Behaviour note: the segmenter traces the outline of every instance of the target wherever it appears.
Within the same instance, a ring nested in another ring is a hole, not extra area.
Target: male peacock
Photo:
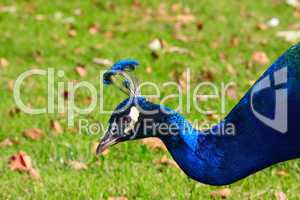
[[[183,116],[176,112],[161,105],[153,104],[141,96],[131,80],[124,71],[134,69],[138,62],[133,61],[121,61],[115,64],[104,76],[104,83],[109,84],[113,82],[112,77],[118,74],[125,78],[123,84],[131,96],[120,104],[110,118],[108,131],[98,146],[97,152],[100,153],[105,149],[114,144],[133,139],[139,139],[147,137],[158,137],[164,142],[168,150],[183,171],[190,177],[201,182],[212,185],[223,185],[232,183],[271,165],[280,162],[300,157],[300,133],[299,129],[300,111],[300,43],[287,50],[261,77],[233,109],[224,120],[210,130],[201,131],[193,128]],[[223,134],[220,130],[230,124],[234,126],[234,134]],[[166,124],[173,128],[158,129],[157,124]]]

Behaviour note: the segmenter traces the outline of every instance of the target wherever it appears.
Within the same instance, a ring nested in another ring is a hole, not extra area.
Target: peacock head
[[[108,129],[97,148],[97,154],[99,154],[112,145],[125,141],[139,139],[147,137],[162,137],[169,133],[168,126],[161,127],[161,125],[167,121],[167,117],[172,111],[172,110],[150,102],[145,98],[140,95],[137,80],[126,72],[134,70],[138,64],[136,61],[128,60],[126,61],[120,61],[113,65],[111,69],[104,74],[103,79],[104,84],[109,85],[115,85],[122,91],[129,95],[129,97],[117,106],[114,111],[109,120],[109,124]],[[172,126],[173,132],[176,128]]]

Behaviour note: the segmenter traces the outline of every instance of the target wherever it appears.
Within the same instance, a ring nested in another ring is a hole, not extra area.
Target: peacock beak
[[[113,146],[113,145],[118,143],[124,140],[124,135],[113,134],[109,131],[107,131],[104,136],[101,140],[97,147],[96,152],[97,155],[101,155],[100,154],[111,146]]]

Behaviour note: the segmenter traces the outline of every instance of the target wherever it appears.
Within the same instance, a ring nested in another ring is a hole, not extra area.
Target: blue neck
[[[213,185],[219,185],[228,184],[234,182],[271,165],[280,162],[299,157],[300,155],[300,135],[298,131],[300,115],[300,46],[298,45],[290,49],[277,60],[261,77],[258,82],[269,76],[273,76],[276,71],[281,69],[287,66],[288,77],[286,85],[288,95],[288,110],[287,115],[288,123],[287,132],[283,134],[265,124],[255,116],[251,107],[251,88],[224,120],[210,130],[200,131],[192,128],[190,124],[178,113],[173,114],[169,118],[170,123],[177,123],[180,128],[179,134],[166,137],[161,137],[173,157],[186,174],[192,178],[201,182]],[[274,103],[271,103],[276,96],[275,90],[279,89],[275,86],[270,86],[269,89],[263,90],[255,95],[252,104],[254,109],[258,110],[266,116],[274,116]],[[230,126],[234,124],[234,135],[222,134],[218,134],[217,128]]]

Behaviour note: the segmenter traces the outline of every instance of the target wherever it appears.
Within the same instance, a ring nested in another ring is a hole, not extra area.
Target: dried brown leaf
[[[197,30],[200,31],[203,29],[204,25],[202,21],[198,21],[196,24]]]
[[[232,100],[236,100],[237,98],[236,87],[232,86],[229,86],[226,90],[227,96]]]
[[[8,113],[10,117],[11,116],[12,117],[20,113],[21,111],[18,107],[14,107],[10,109],[9,109]]]
[[[37,128],[31,128],[33,129],[28,129],[23,132],[23,134],[24,136],[33,140],[38,140],[43,138],[44,136],[44,134],[42,130]]]
[[[220,198],[225,199],[231,196],[231,190],[229,188],[226,188],[222,189],[211,192],[211,197],[216,198]]]
[[[100,30],[99,25],[95,24],[91,24],[90,26],[89,24],[88,30],[91,35],[96,35],[99,31]]]
[[[8,89],[11,91],[13,91],[14,85],[14,81],[12,80],[8,80],[7,85]]]
[[[31,159],[25,152],[21,151],[11,156],[9,160],[9,166],[11,170],[20,171],[26,171],[26,172],[32,169]]]
[[[3,68],[8,66],[9,64],[8,60],[4,58],[0,58],[0,67]]]
[[[155,149],[162,150],[166,151],[167,149],[164,144],[160,139],[156,138],[145,138],[141,140],[141,143],[145,145],[151,149]]]
[[[51,130],[52,130],[57,134],[63,133],[63,129],[59,122],[55,120],[51,120],[50,122],[50,126]]]
[[[208,119],[208,120],[213,121],[219,120],[220,118],[220,116],[216,114],[210,113],[206,114],[206,115]]]
[[[184,48],[173,46],[174,47],[170,47],[166,49],[166,52],[169,53],[174,53],[188,55],[194,57],[195,55],[193,52],[185,48]]]
[[[182,24],[184,25],[187,24],[194,22],[196,19],[196,18],[193,14],[189,13],[183,13],[185,14],[181,14],[177,15],[177,21]]]
[[[14,145],[14,141],[8,138],[5,139],[0,142],[0,147],[8,147]]]
[[[149,74],[151,74],[153,70],[152,71],[152,67],[148,66],[147,68],[146,66],[146,72]]]
[[[240,41],[238,37],[234,36],[233,35],[230,39],[230,46],[233,47],[238,47],[240,43]]]
[[[111,60],[103,58],[94,58],[93,61],[95,64],[100,65],[107,66],[111,66],[113,63]]]
[[[39,14],[35,16],[36,21],[43,21],[45,19],[44,15]]]
[[[231,75],[236,75],[237,73],[235,69],[232,65],[228,64],[226,67],[226,71]]]
[[[176,35],[175,33],[174,38],[180,41],[185,42],[189,42],[193,40],[194,39],[190,36],[185,35],[181,33],[176,32]]]
[[[256,25],[257,29],[263,31],[264,31],[268,29],[268,25],[267,25],[264,23],[260,23]]]
[[[277,169],[275,172],[276,175],[282,177],[287,177],[289,174],[287,170],[281,169]]]
[[[40,179],[40,175],[38,171],[32,167],[31,159],[29,155],[22,151],[19,152],[11,156],[9,160],[9,166],[11,170],[16,171],[25,172],[29,174],[32,178],[36,179]]]
[[[265,65],[269,63],[269,59],[265,52],[259,51],[255,52],[252,55],[252,61],[260,65]]]
[[[74,37],[78,34],[77,33],[76,29],[72,29],[74,28],[68,30],[68,36],[70,37]]]
[[[83,77],[87,75],[87,72],[85,67],[83,66],[85,65],[79,65],[75,67],[75,70],[80,77]]]
[[[171,159],[169,159],[165,154],[161,159],[157,160],[154,161],[154,164],[162,165],[171,166],[176,168],[180,168],[179,167],[175,161]]]
[[[209,69],[204,69],[202,72],[202,79],[206,81],[213,81],[215,77],[215,75],[214,71],[213,71]]]
[[[284,192],[280,191],[281,192],[275,192],[275,196],[276,200],[287,200],[287,198]]]
[[[108,200],[129,200],[125,197],[109,197]]]
[[[68,164],[72,169],[80,171],[78,170],[84,170],[88,169],[88,166],[84,163],[80,161],[78,161],[72,160],[74,161],[69,161]]]
[[[74,11],[74,15],[76,16],[80,16],[82,13],[82,12],[80,8],[76,8]]]

